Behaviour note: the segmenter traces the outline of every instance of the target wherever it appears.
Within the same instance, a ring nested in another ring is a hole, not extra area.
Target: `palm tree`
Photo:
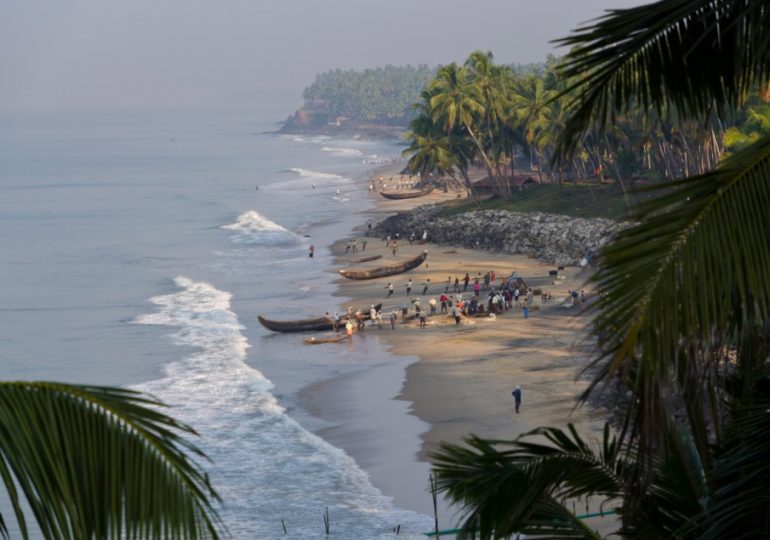
[[[508,118],[511,123],[522,127],[525,139],[530,148],[531,166],[533,166],[533,154],[537,157],[540,181],[542,182],[542,157],[535,142],[540,131],[550,123],[547,114],[547,104],[555,97],[555,93],[546,87],[546,82],[544,78],[533,75],[519,80],[514,92],[510,99]]]
[[[473,143],[486,168],[490,178],[494,178],[493,165],[485,150],[478,129],[479,118],[485,113],[483,100],[478,87],[468,81],[468,73],[466,68],[461,68],[453,63],[439,69],[435,77],[431,82],[428,89],[431,95],[430,102],[430,109],[434,122],[440,123],[448,133],[458,127],[463,128]]]
[[[32,517],[45,538],[217,538],[221,522],[211,502],[219,500],[205,472],[193,458],[205,458],[204,453],[180,435],[195,435],[194,430],[159,411],[162,404],[137,392],[118,388],[70,385],[48,382],[0,382],[0,472],[21,536],[29,538],[28,520]],[[8,539],[8,516],[0,516],[0,536]]]
[[[456,175],[460,174],[469,196],[478,204],[478,200],[475,189],[469,177],[468,170],[473,153],[468,137],[457,127],[448,131],[442,126],[436,124],[430,111],[430,102],[432,94],[426,88],[420,93],[421,100],[411,107],[418,112],[418,116],[410,121],[409,129],[405,134],[405,138],[409,143],[409,147],[402,152],[402,156],[408,159],[406,167],[411,173],[419,173],[424,177],[435,172],[438,176],[448,175],[456,180]]]
[[[601,350],[593,365],[597,373],[583,396],[584,400],[616,381],[632,393],[615,404],[623,415],[617,443],[633,468],[622,494],[622,535],[644,538],[724,538],[758,538],[770,535],[766,518],[770,497],[768,478],[770,446],[765,438],[770,431],[770,207],[770,136],[766,135],[727,158],[712,172],[668,182],[647,190],[658,195],[638,208],[637,224],[621,233],[604,251],[593,283],[602,291],[594,324]],[[770,74],[769,11],[765,0],[666,0],[635,8],[613,11],[561,42],[572,47],[563,64],[563,74],[576,80],[562,95],[575,95],[557,152],[557,160],[569,160],[585,134],[633,107],[662,113],[668,105],[683,119],[706,120],[713,114],[726,117],[755,87],[766,88]],[[510,504],[515,492],[500,490],[496,500],[483,487],[499,485],[500,467],[466,478],[472,485],[462,486],[446,471],[464,463],[488,464],[510,456],[496,450],[468,457],[460,446],[447,445],[437,457],[439,482],[451,499],[474,509],[474,515],[495,515],[492,526],[468,522],[468,537],[502,538],[514,530],[526,530],[539,518],[539,500],[563,484],[563,477],[550,476],[537,455],[527,457],[514,468],[531,470],[537,496],[531,496],[526,511]],[[554,491],[567,497],[603,494],[590,476],[577,476],[581,489]],[[522,490],[528,485],[517,482],[508,487]],[[517,525],[503,526],[515,516]]]

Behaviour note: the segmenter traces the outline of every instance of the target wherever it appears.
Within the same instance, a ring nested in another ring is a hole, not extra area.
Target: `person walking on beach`
[[[409,279],[406,285],[406,295],[409,297],[412,289],[412,281],[413,280]]]
[[[390,315],[390,319],[391,329],[394,330],[395,330],[395,325],[397,318],[397,314],[395,310],[393,311],[392,311]]]
[[[367,239],[362,239],[362,246],[361,250],[362,252],[365,251],[367,243],[368,242]]]
[[[430,310],[430,315],[432,316],[436,314],[436,306],[437,302],[434,296],[429,300]]]
[[[521,390],[520,385],[516,385],[515,389],[511,392],[514,398],[515,404],[515,411],[517,414],[519,413],[522,399],[522,394]]]
[[[391,243],[392,253],[394,257],[396,256],[398,248],[398,239],[393,239]]]
[[[423,287],[422,295],[425,295],[427,292],[430,285],[430,278],[428,278],[424,284],[424,289]]]
[[[463,291],[464,293],[467,289],[470,279],[470,277],[468,273],[466,273],[464,279],[463,277],[464,286]]]
[[[451,276],[449,276],[446,283],[444,293],[447,294],[449,293],[449,288],[452,282],[451,281]]]
[[[393,287],[392,283],[388,283],[386,287],[386,288],[388,291],[386,298],[388,298],[393,295],[394,291],[394,287]]]
[[[353,239],[352,242],[352,252],[355,253],[357,252],[357,244],[355,239]]]
[[[459,283],[459,278],[457,277],[455,277],[454,285],[454,289],[453,292],[458,293],[460,292]]]
[[[386,237],[386,248],[390,246],[389,245],[391,241],[391,234],[389,233]]]
[[[311,244],[309,247],[309,258],[313,258],[314,256],[314,249],[315,251],[314,245]]]

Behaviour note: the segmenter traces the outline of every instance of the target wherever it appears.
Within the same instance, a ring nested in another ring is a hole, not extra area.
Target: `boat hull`
[[[264,327],[272,331],[286,333],[333,330],[334,326],[332,318],[320,317],[298,320],[279,321],[268,319],[260,315],[257,318]],[[368,309],[362,311],[365,320],[370,320],[370,312]],[[337,326],[342,327],[347,321],[347,316],[343,316]],[[382,305],[381,303],[374,306],[377,312],[381,309]]]
[[[339,270],[338,272],[347,279],[362,280],[374,279],[403,273],[413,269],[421,265],[426,259],[428,253],[426,249],[423,253],[414,258],[399,264],[376,268],[371,270]]]
[[[304,343],[313,345],[317,344],[328,343],[334,343],[348,340],[348,335],[340,335],[342,336],[337,336],[326,338],[317,338],[313,337],[303,339]]]
[[[414,198],[418,198],[430,194],[433,190],[432,185],[431,187],[424,189],[416,191],[390,192],[379,192],[381,196],[388,199],[395,200],[409,199]]]
[[[352,259],[350,262],[355,264],[367,262],[375,260],[377,260],[383,257],[383,255],[379,254],[381,255],[376,255],[368,257],[365,257],[357,259]]]

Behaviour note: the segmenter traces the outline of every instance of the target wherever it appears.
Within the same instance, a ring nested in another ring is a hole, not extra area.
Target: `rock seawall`
[[[629,223],[600,218],[581,218],[536,212],[524,213],[501,210],[476,211],[450,216],[440,216],[440,210],[434,205],[426,205],[389,217],[373,227],[374,235],[384,238],[388,234],[398,234],[404,243],[412,232],[419,239],[426,231],[429,242],[446,245],[493,250],[514,254],[523,254],[559,265],[576,265],[585,257],[593,254],[619,231],[628,227]]]

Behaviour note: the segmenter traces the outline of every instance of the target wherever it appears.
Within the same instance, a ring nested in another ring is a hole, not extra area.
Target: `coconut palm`
[[[430,102],[430,109],[434,122],[444,126],[445,131],[450,132],[458,128],[464,129],[474,145],[488,172],[490,178],[494,178],[493,165],[485,149],[479,130],[479,122],[485,113],[485,109],[482,96],[479,88],[468,80],[468,70],[453,63],[439,69],[435,77],[430,83],[428,89],[431,95]]]
[[[30,537],[30,521],[34,521],[45,538],[217,538],[220,521],[211,503],[219,500],[204,471],[194,458],[206,458],[201,451],[182,436],[195,434],[193,429],[160,412],[161,403],[134,391],[117,388],[71,385],[47,382],[0,382],[0,473],[22,538]],[[9,516],[0,516],[0,537],[9,538]]]
[[[402,156],[408,159],[406,169],[413,173],[419,173],[424,177],[434,173],[440,176],[448,175],[457,181],[457,174],[461,175],[464,186],[474,201],[478,202],[476,193],[469,176],[468,171],[473,155],[472,144],[465,133],[457,126],[453,129],[448,131],[434,121],[430,109],[431,93],[426,89],[421,92],[421,100],[413,105],[413,109],[418,111],[418,116],[409,122],[409,130],[405,134],[405,139],[409,142],[409,146],[402,152]]]
[[[636,225],[624,231],[604,250],[593,281],[601,291],[594,323],[600,346],[594,377],[582,399],[616,384],[631,392],[628,400],[623,390],[615,404],[622,417],[617,444],[635,465],[622,493],[622,535],[644,538],[752,538],[768,537],[770,446],[764,438],[770,431],[770,217],[770,137],[764,136],[725,159],[715,171],[658,185],[647,191],[657,195],[639,207]],[[561,42],[572,47],[563,64],[564,75],[575,78],[564,95],[574,95],[556,157],[565,161],[575,152],[583,136],[635,107],[662,113],[669,105],[680,118],[707,121],[712,114],[725,118],[755,88],[766,88],[770,78],[770,13],[764,0],[664,0],[635,8],[613,11]],[[501,538],[532,525],[526,521],[510,527],[504,519],[517,515],[537,516],[537,502],[550,493],[572,496],[603,495],[600,489],[591,488],[592,476],[576,477],[583,490],[558,491],[564,477],[551,476],[535,454],[514,465],[534,472],[531,481],[542,497],[530,496],[528,510],[510,504],[527,484],[514,483],[493,498],[482,486],[493,486],[499,476],[476,474],[467,479],[473,486],[447,482],[442,485],[451,498],[480,515],[495,515],[492,526],[482,526],[481,538]],[[501,450],[470,458],[457,446],[445,446],[437,457],[439,482],[453,480],[445,468],[474,460],[486,464],[508,457]],[[648,493],[658,496],[651,505]]]

